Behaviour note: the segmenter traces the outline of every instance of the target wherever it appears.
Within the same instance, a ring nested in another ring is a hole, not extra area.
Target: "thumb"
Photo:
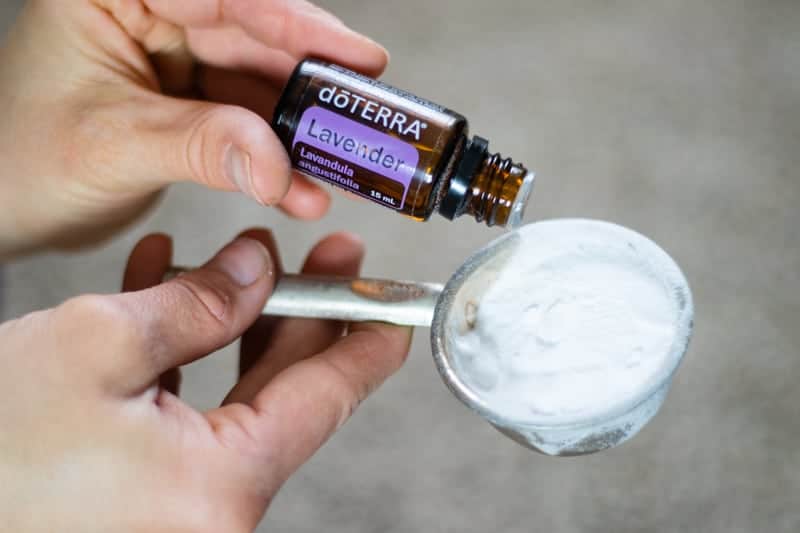
[[[101,381],[121,394],[137,394],[149,388],[165,371],[194,361],[234,341],[257,319],[273,286],[273,263],[265,247],[256,240],[240,238],[228,245],[203,267],[148,290],[111,296],[94,296],[82,297],[68,302],[58,309],[59,322],[71,329],[73,338],[96,339],[97,346],[82,346],[82,353],[93,360],[92,365],[100,375]]]
[[[291,170],[288,157],[282,144],[267,122],[255,113],[241,107],[158,96],[158,106],[150,111],[154,123],[133,142],[145,142],[145,148],[134,152],[146,154],[144,160],[133,164],[157,165],[155,169],[147,168],[143,174],[155,175],[160,187],[176,181],[192,181],[216,189],[242,192],[263,205],[276,205],[287,195],[291,179]]]

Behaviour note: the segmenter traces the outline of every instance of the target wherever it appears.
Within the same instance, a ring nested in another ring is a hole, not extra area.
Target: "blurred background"
[[[440,382],[431,360],[427,330],[418,330],[407,366],[368,401],[336,437],[286,485],[273,503],[261,530],[289,532],[513,532],[574,533],[695,532],[800,532],[800,242],[800,4],[796,0],[542,1],[405,0],[401,1],[326,0],[320,3],[357,29],[381,41],[394,55],[386,81],[467,114],[474,133],[490,138],[493,148],[528,164],[539,176],[527,220],[569,216],[602,218],[630,226],[662,244],[683,267],[696,295],[696,335],[662,412],[637,438],[617,449],[584,458],[556,459],[536,455],[506,439],[456,401]],[[259,224],[275,229],[288,268],[296,268],[308,248],[323,234],[341,229],[357,232],[369,243],[365,275],[443,282],[469,253],[499,234],[465,218],[452,224],[439,216],[425,225],[405,220],[385,209],[339,197],[330,216],[318,223],[296,223],[235,195],[181,186],[172,189],[156,212],[111,245],[79,256],[47,255],[13,264],[6,270],[5,319],[56,304],[78,293],[116,291],[128,251],[146,232],[161,231],[175,235],[177,261],[197,265],[243,228]],[[200,408],[215,406],[232,384],[236,361],[233,347],[187,369],[184,398]],[[0,7],[3,29],[12,23],[20,0],[4,0]]]

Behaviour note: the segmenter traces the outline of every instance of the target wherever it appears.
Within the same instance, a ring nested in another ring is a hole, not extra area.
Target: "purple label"
[[[403,200],[398,208],[402,207],[410,183],[414,175],[419,159],[419,154],[413,146],[403,141],[317,106],[313,106],[305,111],[296,130],[293,146],[302,143],[334,156],[340,160],[346,161],[401,184],[403,188]]]

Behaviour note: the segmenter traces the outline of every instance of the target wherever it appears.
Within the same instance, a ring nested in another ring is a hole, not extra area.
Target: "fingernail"
[[[252,176],[251,159],[250,155],[234,145],[231,145],[228,149],[225,158],[225,170],[228,180],[242,192],[262,203],[255,193]]]
[[[227,274],[239,287],[248,287],[260,279],[267,271],[271,263],[269,254],[265,247],[258,241],[248,238],[238,238],[222,250],[212,261],[212,266]]]

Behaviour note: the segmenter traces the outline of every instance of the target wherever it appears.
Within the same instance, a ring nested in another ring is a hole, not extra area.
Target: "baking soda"
[[[534,424],[567,424],[572,421],[592,419],[625,407],[654,388],[667,377],[682,354],[689,332],[685,304],[678,297],[685,281],[676,266],[662,250],[641,235],[612,224],[577,220],[562,220],[530,225],[520,231],[521,243],[472,310],[467,310],[469,327],[454,339],[454,361],[459,375],[488,408],[506,418]]]

